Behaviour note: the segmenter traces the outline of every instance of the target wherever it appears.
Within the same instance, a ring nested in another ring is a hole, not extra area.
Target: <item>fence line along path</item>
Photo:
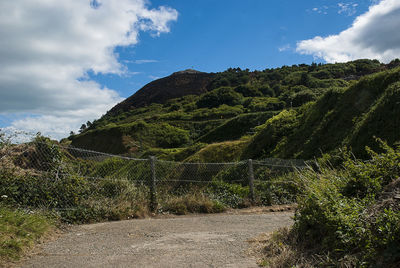
[[[106,204],[112,207],[118,206],[135,207],[140,200],[147,200],[150,209],[155,212],[159,207],[159,202],[170,196],[180,196],[194,189],[212,199],[219,200],[224,203],[246,198],[253,204],[257,204],[268,201],[264,195],[275,186],[290,190],[296,186],[294,181],[273,179],[306,166],[304,161],[300,160],[269,159],[261,160],[246,160],[237,162],[217,163],[205,163],[177,162],[160,160],[153,156],[146,159],[141,159],[98,152],[55,144],[50,142],[32,142],[17,145],[1,145],[0,150],[0,168],[6,173],[12,174],[16,179],[3,180],[0,184],[0,194],[8,196],[0,201],[15,204],[21,207],[36,207],[59,210],[83,210],[98,211]]]

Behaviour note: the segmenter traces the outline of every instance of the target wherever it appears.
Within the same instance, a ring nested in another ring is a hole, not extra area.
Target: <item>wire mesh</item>
[[[289,177],[284,180],[279,178],[305,166],[304,161],[296,160],[271,159],[225,163],[195,163],[166,161],[154,159],[141,159],[114,155],[60,145],[47,141],[26,143],[15,145],[0,145],[0,152],[0,202],[26,207],[38,207],[65,211],[81,209],[93,213],[113,214],[107,209],[130,210],[137,209],[139,202],[144,202],[157,208],[157,203],[169,196],[179,196],[191,192],[202,192],[210,198],[232,207],[247,203],[249,196],[253,196],[259,204],[266,204],[292,202],[291,198],[296,191],[296,182]],[[253,170],[251,177],[249,173],[251,163]],[[254,182],[254,187],[249,187],[250,181]]]
[[[79,208],[94,209],[109,204],[134,201],[137,197],[138,188],[147,192],[147,184],[150,170],[148,160],[123,157],[70,147],[62,146],[48,142],[34,142],[22,144],[2,146],[0,152],[0,192],[3,197],[0,202],[26,207],[36,207],[61,210],[70,210]]]

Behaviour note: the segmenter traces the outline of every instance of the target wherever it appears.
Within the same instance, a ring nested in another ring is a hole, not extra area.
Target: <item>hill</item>
[[[330,64],[295,65],[253,72],[237,68],[218,73],[203,73],[192,70],[186,70],[152,82],[113,108],[105,115],[91,124],[79,134],[70,136],[63,142],[70,142],[73,146],[111,153],[131,155],[138,157],[154,155],[160,158],[183,161],[204,161],[275,157],[309,159],[325,153],[333,152],[343,146],[353,147],[355,153],[361,157],[365,155],[365,145],[372,146],[374,136],[380,137],[392,144],[400,140],[398,131],[400,114],[399,107],[400,60],[396,60],[387,65],[374,60],[358,60],[346,63]]]
[[[183,71],[177,72],[167,77],[155,80],[146,85],[135,93],[135,94],[113,107],[108,113],[110,115],[116,115],[122,112],[125,112],[137,108],[144,107],[153,103],[164,103],[170,99],[178,98],[187,95],[200,95],[207,92],[207,86],[214,75],[189,69]]]

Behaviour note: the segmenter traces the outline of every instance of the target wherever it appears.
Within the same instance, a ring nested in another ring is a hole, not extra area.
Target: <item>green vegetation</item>
[[[55,212],[63,223],[85,223],[143,217],[150,213],[151,204],[150,193],[152,173],[149,160],[139,160],[123,157],[116,157],[59,146],[56,142],[38,135],[32,142],[18,145],[2,144],[0,148],[0,164],[2,168],[0,175],[0,195],[7,195],[6,199],[0,200],[0,205],[26,208],[33,211],[44,209]],[[201,164],[210,158],[215,162],[224,161],[228,155],[230,161],[237,161],[243,148],[249,141],[243,140],[218,143],[208,145],[198,144],[180,150],[166,149],[175,158],[183,158],[195,151],[188,159],[195,163],[187,163],[163,161],[156,161],[155,166],[158,211],[174,213],[219,212],[229,208],[245,207],[250,205],[247,162],[211,164]],[[294,202],[295,191],[285,186],[286,177],[281,177],[267,166],[255,166],[255,174],[257,181],[255,185],[257,199],[254,204],[267,205]],[[169,150],[176,150],[172,154]]]
[[[186,161],[191,162],[201,162],[205,163],[208,162],[212,162],[217,163],[238,161],[240,157],[240,154],[244,147],[246,146],[247,142],[246,140],[241,140],[237,141],[230,141],[218,143],[214,143],[206,146],[198,151],[194,154],[187,158]]]
[[[0,204],[0,266],[4,265],[8,262],[18,260],[23,254],[43,237],[47,233],[54,227],[54,220],[38,212],[25,212],[21,210],[11,209]],[[1,198],[5,199],[7,198],[4,194]]]
[[[214,199],[212,199],[201,191],[196,191],[199,190],[194,188],[188,193],[176,196],[169,196],[161,205],[159,211],[165,211],[173,213],[179,215],[184,215],[190,213],[217,213],[222,212],[226,210],[226,206]]]
[[[378,150],[374,142],[373,136],[384,138],[391,146],[399,140],[400,112],[399,102],[400,98],[400,68],[395,69],[371,75],[360,79],[360,81],[347,88],[331,88],[319,99],[315,102],[310,102],[295,110],[285,111],[270,119],[262,126],[258,127],[259,130],[244,152],[243,157],[254,158],[266,157],[295,158],[311,159],[324,153],[333,152],[342,146],[349,146],[357,157],[365,159],[369,157],[364,149],[366,145]]]
[[[209,77],[196,86],[205,90],[196,92],[189,90],[186,96],[179,86],[180,75],[186,84],[192,78],[191,86],[195,86],[195,78],[182,74],[175,74],[167,79],[158,81],[157,87],[147,86],[138,94],[128,98],[133,104],[145,95],[162,97],[162,82],[169,89],[169,79],[177,86],[173,93],[183,96],[174,99],[167,96],[158,103],[151,103],[128,109],[129,104],[125,102],[115,107],[100,119],[88,123],[80,134],[71,136],[63,141],[77,147],[117,154],[122,154],[137,157],[148,157],[151,153],[162,159],[185,161],[199,160],[209,162],[216,158],[208,154],[212,158],[197,157],[207,144],[231,141],[248,140],[247,145],[241,147],[241,153],[235,152],[235,158],[226,150],[225,162],[230,159],[265,158],[271,157],[312,159],[326,153],[332,153],[340,147],[345,145],[352,148],[355,155],[362,158],[368,157],[364,149],[366,145],[374,147],[373,136],[380,137],[392,145],[398,140],[398,133],[394,131],[400,122],[399,97],[400,70],[396,60],[386,65],[374,60],[357,60],[348,63],[328,64],[303,64],[252,72],[238,68],[232,68],[220,73],[202,75]],[[224,159],[220,152],[217,158]]]
[[[147,213],[147,194],[146,185],[134,183],[127,179],[130,170],[135,170],[137,176],[133,179],[140,180],[140,176],[148,172],[144,163],[134,163],[121,159],[107,159],[101,162],[81,159],[74,156],[74,151],[69,151],[57,146],[48,139],[38,136],[33,143],[18,145],[2,145],[1,152],[0,194],[8,197],[0,200],[0,204],[12,207],[21,207],[35,210],[45,208],[49,210],[56,210],[62,221],[66,222],[77,223],[125,219],[129,217],[141,217]]]
[[[400,148],[394,150],[379,140],[382,153],[377,153],[367,148],[371,159],[367,161],[355,160],[350,152],[344,151],[341,159],[342,165],[335,168],[331,166],[327,160],[328,156],[320,160],[317,170],[310,168],[297,174],[296,180],[303,182],[302,193],[298,195],[298,210],[295,217],[295,225],[290,231],[284,230],[277,233],[267,242],[265,264],[271,267],[287,267],[298,265],[317,267],[325,266],[358,267],[397,267],[400,262],[400,205],[399,201],[400,177]]]
[[[12,218],[29,217],[20,211],[6,209],[19,207],[37,211],[44,208],[56,212],[62,222],[79,223],[142,217],[150,213],[150,161],[133,161],[123,157],[95,156],[89,151],[82,157],[69,145],[109,153],[145,159],[155,155],[159,160],[156,167],[158,212],[182,214],[197,212],[206,213],[220,212],[228,208],[249,207],[253,201],[256,205],[299,203],[294,228],[276,233],[268,243],[266,265],[282,267],[300,264],[306,266],[359,266],[396,267],[400,262],[400,218],[399,205],[400,149],[393,149],[400,143],[400,68],[398,59],[386,65],[374,60],[358,60],[350,63],[297,65],[251,72],[237,68],[214,74],[203,74],[200,85],[187,74],[181,82],[179,73],[145,88],[135,103],[135,95],[115,107],[100,119],[84,124],[79,134],[73,134],[60,142],[64,147],[39,135],[32,143],[13,145],[3,140],[0,131],[0,195],[7,195],[0,203],[0,207]],[[261,164],[273,158],[314,160],[308,168],[295,171],[289,166],[267,165]],[[254,159],[255,201],[249,198],[247,159]],[[163,81],[169,81],[167,87],[181,84],[197,86],[197,90],[178,91],[163,95]],[[150,96],[155,96],[159,103],[149,103]],[[217,162],[235,162],[223,166]],[[376,143],[376,136],[385,141]],[[206,162],[215,162],[207,167]]]

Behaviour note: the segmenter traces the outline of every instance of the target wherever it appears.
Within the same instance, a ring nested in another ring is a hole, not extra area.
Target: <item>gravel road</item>
[[[229,213],[209,215],[198,215],[169,218],[133,220],[74,226],[57,240],[44,244],[41,251],[24,262],[21,267],[175,267],[257,267],[255,258],[246,253],[249,247],[247,240],[261,233],[273,231],[279,227],[292,225],[293,212],[271,212],[269,213],[245,214]]]

